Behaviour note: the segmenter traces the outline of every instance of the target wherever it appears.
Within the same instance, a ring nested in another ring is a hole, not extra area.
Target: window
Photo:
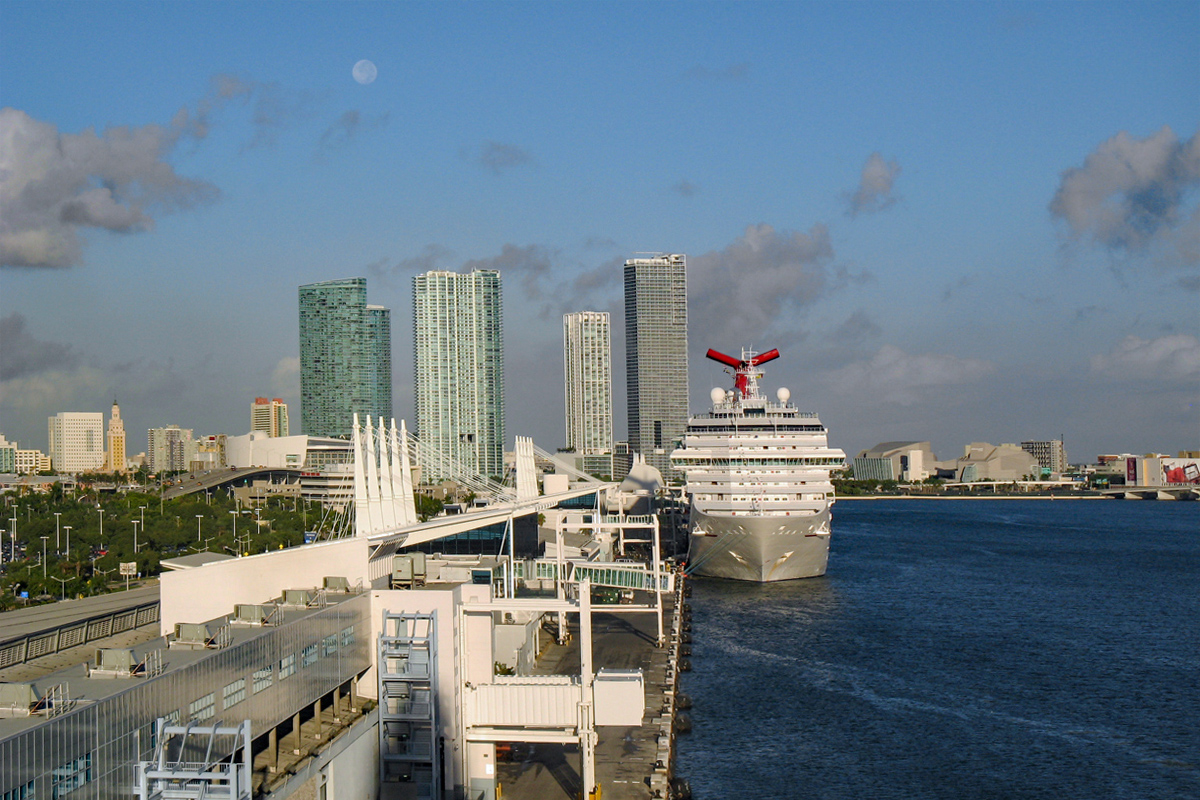
[[[35,800],[35,786],[33,780],[24,785],[17,787],[5,792],[0,796],[0,800]]]
[[[354,626],[352,625],[341,630],[341,644],[343,648],[353,645],[355,641],[355,637]]]
[[[252,692],[256,694],[270,687],[273,682],[273,668],[269,666],[262,669],[255,671],[252,676]]]
[[[317,644],[312,644],[302,649],[301,656],[301,668],[308,668],[317,661]]]
[[[283,680],[296,672],[296,656],[294,653],[286,656],[280,660],[279,673],[279,680]]]
[[[227,709],[241,701],[245,698],[246,692],[246,682],[243,677],[225,686],[223,690],[223,708]]]
[[[215,697],[214,693],[210,693],[189,704],[189,718],[193,721],[202,721],[213,717],[215,712]]]
[[[338,638],[337,634],[333,634],[324,638],[322,644],[322,657],[327,657],[337,652],[338,648]]]
[[[59,798],[81,787],[93,779],[91,752],[76,759],[53,769],[51,774],[52,800]]]

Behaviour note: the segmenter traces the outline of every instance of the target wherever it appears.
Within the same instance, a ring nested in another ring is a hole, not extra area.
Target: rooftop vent
[[[154,650],[139,659],[132,649],[120,649],[98,648],[95,652],[94,666],[87,667],[87,677],[133,678],[138,677],[150,677],[160,674],[163,669],[161,650]]]
[[[57,684],[41,695],[33,683],[0,683],[0,718],[25,717],[36,715],[54,717],[71,709],[76,702],[70,698],[68,684]]]
[[[230,643],[229,625],[221,625],[215,633],[210,631],[208,625],[203,623],[176,623],[174,636],[169,639],[168,646],[173,649],[216,649],[226,646]]]
[[[232,623],[255,626],[272,626],[281,624],[283,620],[283,613],[280,606],[272,604],[265,605],[247,604],[237,604]]]

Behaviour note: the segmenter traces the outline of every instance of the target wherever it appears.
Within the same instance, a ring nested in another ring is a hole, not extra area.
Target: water
[[[837,505],[829,573],[823,578],[766,585],[710,580],[693,581],[694,670],[684,675],[683,690],[693,698],[693,733],[679,738],[678,767],[698,798],[762,797],[856,799],[866,798],[1053,798],[1200,798],[1200,503],[1128,501],[846,501]]]

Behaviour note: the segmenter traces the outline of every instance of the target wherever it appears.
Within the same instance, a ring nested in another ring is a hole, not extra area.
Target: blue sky
[[[429,268],[499,267],[505,291],[509,434],[531,434],[545,448],[562,444],[561,313],[585,309],[613,310],[618,437],[625,434],[620,262],[639,251],[685,252],[689,259],[692,408],[728,378],[701,358],[705,349],[780,348],[766,386],[788,385],[800,406],[821,412],[835,443],[852,453],[886,439],[929,439],[946,458],[973,440],[1003,442],[1064,436],[1073,461],[1100,454],[1200,447],[1200,49],[1200,7],[1195,3],[153,3],[6,3],[0,14],[0,431],[23,446],[46,447],[46,417],[58,411],[102,411],[119,399],[135,453],[147,427],[175,423],[202,433],[244,433],[254,395],[284,396],[299,423],[296,286],[311,281],[366,275],[371,301],[393,308],[395,414],[412,418],[411,275]],[[379,78],[362,86],[350,74],[359,58],[375,62]]]

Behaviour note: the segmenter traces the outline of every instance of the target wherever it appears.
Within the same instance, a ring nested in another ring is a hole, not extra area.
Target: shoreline
[[[1104,500],[1117,499],[1099,495],[1018,495],[1004,494],[988,495],[977,494],[973,495],[836,495],[836,502],[849,501],[896,500],[1038,500],[1049,501],[1068,500],[1072,501],[1087,500]]]

